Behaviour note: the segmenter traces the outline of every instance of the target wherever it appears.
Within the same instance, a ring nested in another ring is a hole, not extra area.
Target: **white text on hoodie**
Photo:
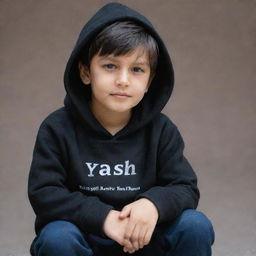
[[[128,160],[123,164],[116,164],[113,168],[113,170],[109,164],[103,164],[87,162],[85,163],[88,168],[89,172],[88,177],[94,177],[95,171],[101,176],[109,176],[113,175],[117,176],[124,175],[136,175],[136,169],[134,164],[130,164],[129,160]]]

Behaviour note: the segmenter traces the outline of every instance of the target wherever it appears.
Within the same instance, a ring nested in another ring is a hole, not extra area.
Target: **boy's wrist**
[[[141,198],[137,200],[141,200],[145,201],[151,205],[153,210],[157,217],[157,221],[159,218],[159,213],[158,209],[154,203],[154,202],[147,198]]]
[[[111,222],[111,218],[113,218],[116,213],[114,213],[118,211],[115,210],[110,210],[106,217],[104,221],[102,230],[105,237],[108,237],[108,228],[109,228],[108,226],[110,220]]]

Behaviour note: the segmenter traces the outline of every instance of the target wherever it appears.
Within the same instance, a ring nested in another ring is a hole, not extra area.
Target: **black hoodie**
[[[42,123],[39,129],[34,149],[28,184],[29,199],[36,214],[36,234],[48,222],[56,220],[65,220],[74,223],[83,231],[98,235],[102,234],[102,228],[104,220],[111,209],[119,210],[127,204],[141,198],[146,198],[152,201],[158,209],[159,215],[158,224],[173,220],[185,209],[197,207],[199,196],[196,177],[189,163],[183,155],[184,144],[181,136],[177,128],[168,117],[160,113],[170,97],[173,88],[174,80],[173,70],[170,58],[161,38],[147,19],[135,11],[118,3],[110,3],[101,8],[89,21],[83,28],[73,51],[66,66],[64,81],[67,94],[65,100],[65,106],[50,114]],[[130,121],[124,128],[114,135],[110,134],[97,120],[90,111],[87,95],[91,92],[82,84],[78,70],[78,63],[82,49],[86,49],[97,33],[110,24],[119,20],[131,20],[145,27],[148,32],[156,39],[159,47],[159,56],[158,65],[155,76],[148,91],[141,102],[135,107]]]

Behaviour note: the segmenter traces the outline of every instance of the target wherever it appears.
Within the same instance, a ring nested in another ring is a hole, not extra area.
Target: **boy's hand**
[[[120,244],[122,246],[124,246],[124,235],[128,222],[129,219],[127,218],[121,219],[119,218],[120,212],[115,210],[111,210],[107,216],[104,223],[103,228],[103,230],[106,236]],[[132,247],[131,243],[126,243],[129,245],[128,246]]]
[[[143,198],[125,206],[120,213],[119,218],[121,220],[128,219],[128,224],[124,233],[124,252],[132,253],[137,250],[142,248],[150,242],[151,238],[157,222],[159,216],[158,211],[155,205],[149,200],[145,198]]]

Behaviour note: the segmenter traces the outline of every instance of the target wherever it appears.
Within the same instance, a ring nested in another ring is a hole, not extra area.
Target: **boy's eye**
[[[112,70],[116,68],[117,67],[113,64],[105,64],[104,67],[105,69]]]
[[[132,69],[134,73],[135,71],[136,73],[139,72],[143,72],[145,71],[141,68],[139,67],[135,67]]]

